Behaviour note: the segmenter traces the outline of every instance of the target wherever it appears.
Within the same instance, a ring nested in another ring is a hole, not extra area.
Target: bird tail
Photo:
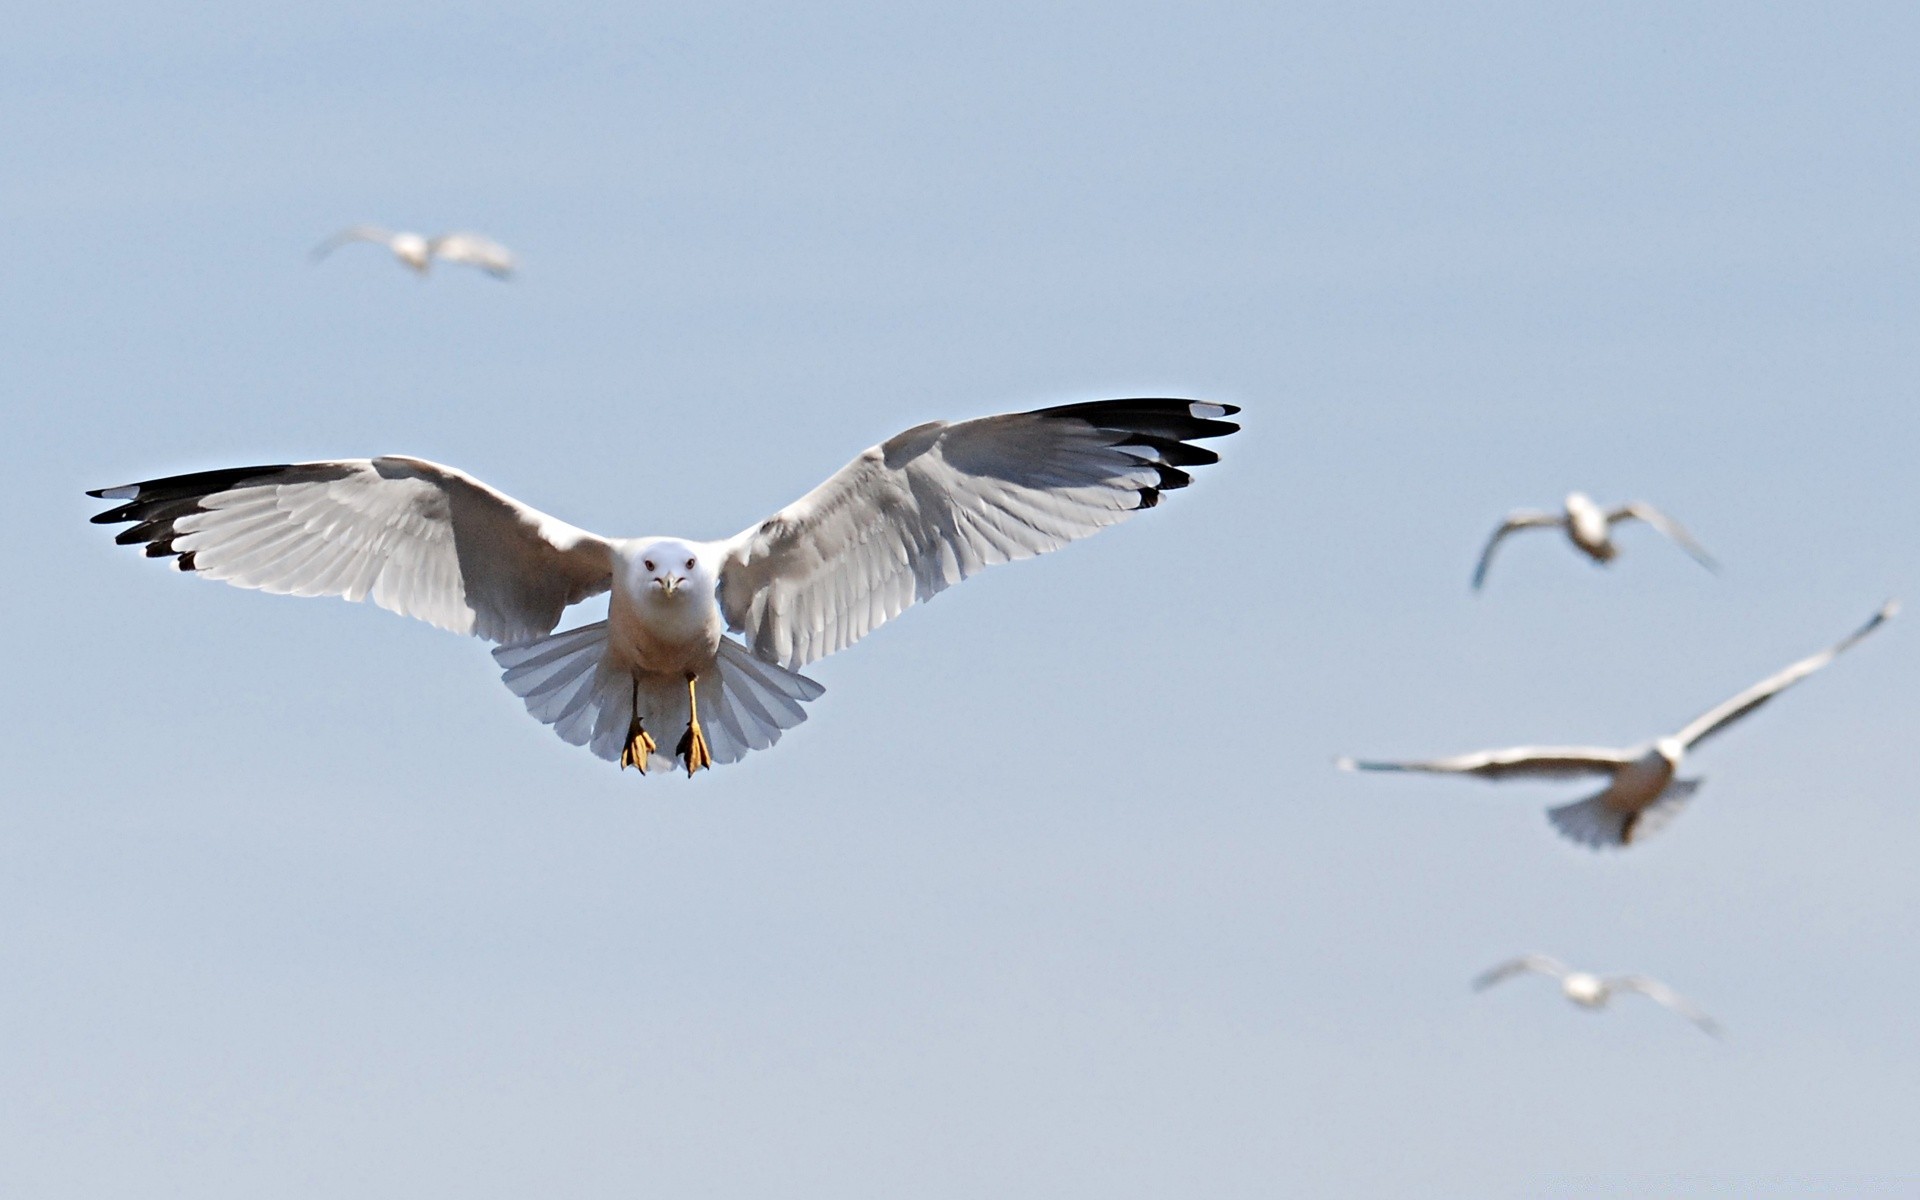
[[[1612,791],[1611,787],[1583,800],[1549,810],[1549,819],[1563,836],[1594,849],[1612,848],[1636,843],[1656,832],[1674,817],[1703,782],[1699,779],[1674,779],[1653,804],[1636,812],[1620,812],[1605,803]]]
[[[633,674],[608,662],[608,625],[602,621],[493,650],[508,688],[523,699],[530,714],[570,744],[583,745],[605,760],[619,761],[626,746],[637,699],[640,720],[657,745],[646,766],[648,771],[670,771],[676,764],[674,749],[690,718],[685,681],[675,676],[651,673]],[[715,764],[736,762],[749,751],[771,747],[785,730],[805,720],[803,705],[825,691],[816,681],[759,660],[739,644],[722,638],[715,669],[694,684],[704,732]]]

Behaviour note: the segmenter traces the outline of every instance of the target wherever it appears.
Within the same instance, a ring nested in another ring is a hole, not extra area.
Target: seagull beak
[[[661,588],[669,595],[674,594],[680,584],[685,581],[681,576],[663,575],[655,579],[655,584]]]

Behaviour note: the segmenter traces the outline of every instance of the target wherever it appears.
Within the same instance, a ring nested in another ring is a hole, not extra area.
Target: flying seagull
[[[1512,512],[1496,530],[1482,552],[1471,583],[1476,592],[1482,587],[1496,549],[1507,536],[1520,530],[1540,528],[1563,528],[1572,544],[1598,564],[1605,564],[1616,558],[1618,550],[1612,539],[1613,527],[1623,521],[1638,520],[1647,523],[1682,547],[1689,554],[1709,570],[1718,570],[1716,562],[1681,525],[1650,505],[1635,501],[1604,510],[1581,491],[1568,494],[1561,512],[1523,510]]]
[[[1765,704],[1776,695],[1825,666],[1898,612],[1897,602],[1889,601],[1861,627],[1829,648],[1793,664],[1702,714],[1678,732],[1628,749],[1584,747],[1524,747],[1478,752],[1429,761],[1361,761],[1346,757],[1335,761],[1340,769],[1474,775],[1488,780],[1596,776],[1608,779],[1607,787],[1589,798],[1549,810],[1549,818],[1564,836],[1594,848],[1621,846],[1643,839],[1669,820],[1704,781],[1675,778],[1688,751]]]
[[[1643,975],[1603,976],[1572,970],[1556,960],[1543,955],[1529,954],[1501,963],[1478,976],[1473,982],[1475,991],[1483,991],[1518,974],[1535,973],[1555,979],[1568,1000],[1591,1011],[1603,1010],[1615,994],[1622,991],[1642,994],[1690,1021],[1710,1035],[1719,1036],[1720,1028],[1714,1020],[1692,1003],[1659,981]]]
[[[868,450],[798,501],[729,539],[604,538],[534,510],[454,468],[403,456],[206,471],[89,492],[120,504],[92,518],[97,523],[133,523],[116,538],[205,577],[275,593],[365,600],[452,631],[489,639],[509,688],[564,740],[643,771],[673,768],[654,737],[680,735],[673,754],[688,773],[773,745],[824,689],[797,671],[987,566],[1045,553],[1128,518],[1190,482],[1189,469],[1219,461],[1216,453],[1192,442],[1233,434],[1235,406],[1178,399],[1125,399],[1072,404],[961,422],[920,424]],[[611,590],[607,619],[554,633],[566,606]]]
[[[498,278],[508,278],[515,267],[515,258],[507,248],[479,234],[456,232],[430,237],[407,231],[394,232],[374,225],[359,225],[344,230],[321,243],[312,254],[316,261],[324,258],[340,246],[354,242],[369,242],[386,246],[399,262],[422,275],[426,274],[434,259],[477,267]]]

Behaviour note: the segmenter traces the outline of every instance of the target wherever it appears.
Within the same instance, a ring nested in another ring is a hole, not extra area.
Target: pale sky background
[[[0,1192],[10,1197],[1169,1197],[1524,1195],[1909,1195],[1920,1172],[1915,730],[1920,615],[1909,615],[1693,759],[1708,784],[1666,831],[1624,854],[1598,856],[1556,838],[1541,813],[1582,788],[1341,775],[1335,754],[1429,755],[1528,741],[1629,742],[1658,733],[1854,627],[1889,595],[1920,601],[1920,14],[1910,5],[1066,5],[508,5],[162,6],[79,2],[13,11],[0,53],[0,352],[6,388],[6,802],[0,806]],[[809,670],[829,691],[777,748],[693,781],[625,776],[528,719],[480,644],[364,606],[263,596],[181,577],[112,544],[82,489],[206,467],[403,451],[455,464],[564,519],[608,534],[728,535],[794,499],[864,447],[916,422],[1126,394],[1202,396],[1245,407],[1222,463],[1144,518],[1042,560],[993,570]],[[1717,579],[1642,527],[1604,572],[1544,534],[1509,543],[1482,598],[1466,588],[1479,543],[1509,507],[1553,504],[1570,488],[1664,505],[1727,564]],[[1727,1026],[1718,1044],[1649,1003],[1584,1015],[1535,979],[1475,997],[1473,974],[1526,949],[1669,980]],[[485,230],[525,257],[512,284],[453,269],[420,283],[369,246],[311,265],[312,244],[352,222]]]

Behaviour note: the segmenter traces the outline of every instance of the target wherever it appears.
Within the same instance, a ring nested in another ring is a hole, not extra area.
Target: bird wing
[[[120,544],[144,544],[149,557],[175,556],[179,569],[273,593],[364,600],[452,631],[510,643],[552,630],[565,606],[609,589],[613,554],[607,541],[527,507],[454,468],[404,456],[207,471],[92,491],[89,495],[123,503],[92,518],[95,523],[133,523],[115,538]]]
[[[1541,777],[1551,778],[1599,775],[1610,776],[1632,761],[1632,755],[1617,749],[1585,747],[1516,747],[1478,752],[1433,760],[1401,761],[1357,760],[1347,756],[1336,760],[1336,767],[1351,771],[1378,771],[1468,774],[1490,779]]]
[[[516,265],[514,255],[505,247],[479,234],[455,232],[434,237],[428,241],[428,252],[430,256],[450,262],[478,267],[498,277],[507,277]]]
[[[1861,627],[1831,647],[1794,663],[1778,673],[1754,685],[1696,718],[1676,735],[1684,748],[1690,748],[1725,728],[1764,704],[1777,694],[1829,664],[1833,659],[1872,632],[1898,611],[1898,603],[1890,600]]]
[[[1657,980],[1642,975],[1628,975],[1606,979],[1605,984],[1610,989],[1636,992],[1646,996],[1687,1019],[1711,1035],[1718,1036],[1721,1028],[1710,1016],[1687,999]]]
[[[801,499],[724,543],[719,592],[725,617],[761,657],[793,669],[850,645],[895,615],[989,566],[1050,551],[1155,505],[1164,491],[1188,485],[1188,468],[1217,462],[1218,454],[1190,442],[1234,433],[1239,425],[1220,419],[1239,411],[1234,406],[1177,399],[1128,399],[1076,404],[960,422],[922,424],[866,451]]]
[[[1609,526],[1628,520],[1638,520],[1648,524],[1677,544],[1702,565],[1717,572],[1719,565],[1682,525],[1649,504],[1638,502],[1631,502],[1614,507],[1605,514]]]
[[[1511,513],[1490,538],[1482,552],[1473,576],[1472,586],[1476,591],[1482,587],[1496,549],[1507,536],[1519,530],[1560,526],[1564,520],[1556,513],[1523,510]]]
[[[1478,975],[1472,982],[1473,989],[1477,991],[1485,990],[1516,975],[1524,973],[1535,973],[1561,980],[1568,972],[1568,967],[1547,955],[1527,954],[1501,963]]]
[[[373,225],[356,225],[333,235],[318,245],[312,252],[312,257],[316,261],[325,257],[340,246],[354,242],[369,242],[390,246],[395,234],[386,228]]]

